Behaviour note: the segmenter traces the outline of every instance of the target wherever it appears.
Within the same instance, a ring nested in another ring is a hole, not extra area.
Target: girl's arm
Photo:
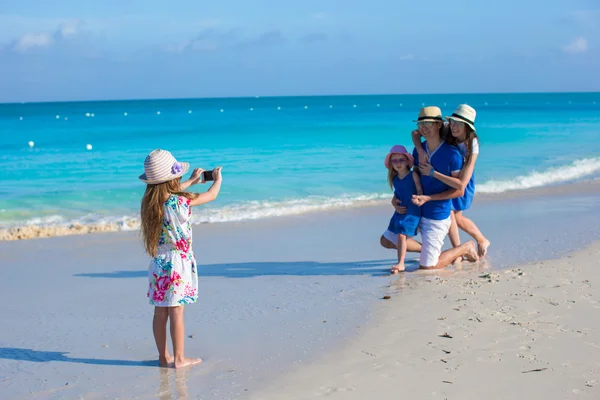
[[[453,188],[446,191],[437,194],[429,195],[413,195],[412,200],[413,204],[420,206],[424,204],[429,201],[445,200],[457,198],[464,196],[464,189],[455,189]],[[453,174],[456,178],[461,173],[459,172]]]
[[[214,168],[213,174],[214,178],[214,182],[210,188],[205,192],[199,194],[196,198],[191,200],[190,205],[193,206],[201,205],[215,200],[219,193],[221,186],[222,180],[221,171],[221,167]]]
[[[411,135],[413,144],[418,152],[419,158],[420,163],[426,163],[428,162],[428,158],[427,154],[423,149],[422,145],[421,140],[422,135],[420,133],[418,129],[412,131]]]
[[[464,190],[468,184],[472,176],[477,158],[479,154],[472,154],[469,163],[464,166],[456,177],[452,176],[450,177],[440,173],[437,171],[434,172],[433,177],[455,189]],[[419,168],[421,173],[429,175],[432,168],[431,164],[420,164]]]
[[[202,173],[204,170],[200,168],[196,168],[193,172],[189,179],[185,181],[180,183],[180,189],[181,191],[185,191],[192,185],[202,182]]]
[[[420,173],[419,175],[418,169],[414,168],[412,172],[413,176],[413,178],[416,188],[416,194],[419,195],[423,195],[423,191],[420,178]]]

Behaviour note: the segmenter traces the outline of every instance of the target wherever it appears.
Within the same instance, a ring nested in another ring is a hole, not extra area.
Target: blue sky
[[[299,2],[258,0],[209,2],[188,0],[168,2],[153,0],[105,1],[65,0],[53,2],[37,0],[22,0],[0,5],[0,102],[195,97],[347,94],[500,92],[515,91],[600,91],[600,3],[596,0],[507,0],[500,2],[467,0],[418,2],[401,0],[340,1],[306,0]]]

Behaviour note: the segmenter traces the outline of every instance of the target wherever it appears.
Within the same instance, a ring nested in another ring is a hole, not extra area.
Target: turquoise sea
[[[303,213],[323,209],[365,205],[391,196],[382,159],[393,144],[403,144],[412,149],[410,134],[420,107],[437,104],[447,116],[459,103],[467,103],[477,109],[477,123],[481,152],[476,169],[477,193],[497,193],[600,177],[600,93],[550,93],[545,94],[471,94],[239,98],[0,104],[0,228],[26,224],[47,225],[118,222],[137,218],[144,185],[139,179],[145,156],[155,148],[169,149],[177,159],[205,169],[223,165],[223,188],[217,201],[195,211],[195,222],[202,223],[244,220]]]

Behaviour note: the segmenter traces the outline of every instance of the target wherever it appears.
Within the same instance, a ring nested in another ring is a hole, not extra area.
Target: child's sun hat
[[[412,167],[414,163],[414,159],[413,156],[409,153],[405,147],[401,145],[394,145],[390,150],[386,156],[384,162],[385,167],[388,168],[390,167],[390,163],[391,157],[394,154],[400,154],[404,155],[409,162],[409,168],[413,168]]]
[[[139,179],[148,184],[157,184],[166,182],[181,177],[188,171],[190,164],[186,162],[178,162],[175,158],[169,151],[160,149],[154,149],[146,158],[144,162],[144,174],[140,175]]]

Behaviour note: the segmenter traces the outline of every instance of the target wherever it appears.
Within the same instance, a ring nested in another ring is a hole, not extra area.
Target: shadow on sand
[[[137,366],[158,367],[158,360],[138,361],[126,360],[104,359],[82,358],[74,358],[67,356],[68,352],[43,351],[23,348],[14,348],[0,347],[0,359],[23,361],[38,362],[42,363],[55,361],[98,365],[119,366]]]
[[[319,276],[334,275],[339,276],[360,275],[383,276],[389,275],[391,266],[396,262],[392,259],[379,260],[356,262],[341,262],[323,263],[307,261],[301,262],[254,262],[198,265],[198,276],[205,277],[248,278],[262,276]],[[119,271],[95,273],[85,273],[73,274],[77,277],[102,278],[144,278],[148,276],[147,270],[141,271]],[[406,263],[407,272],[412,272],[418,269],[418,261],[412,260]]]

